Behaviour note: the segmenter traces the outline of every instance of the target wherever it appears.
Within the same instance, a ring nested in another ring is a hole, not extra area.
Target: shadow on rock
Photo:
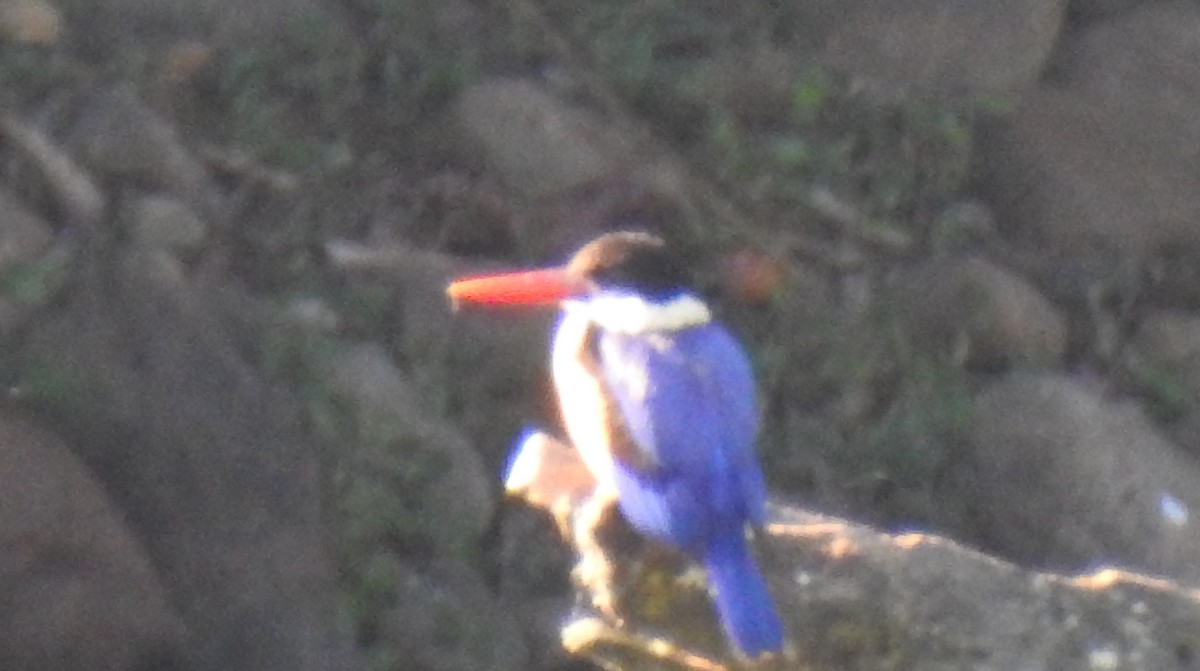
[[[184,626],[167,603],[166,595],[143,552],[98,483],[60,440],[11,415],[0,418],[0,668],[63,671],[86,668],[107,671],[180,668],[184,641]]]
[[[78,445],[78,453],[106,486],[145,545],[198,647],[192,651],[198,669],[356,669],[348,638],[335,628],[335,573],[327,554],[321,518],[318,453],[304,432],[295,400],[258,378],[239,349],[232,322],[219,300],[234,293],[188,284],[148,253],[136,252],[112,262],[87,262],[74,291],[32,331],[20,356],[24,370],[22,387]]]

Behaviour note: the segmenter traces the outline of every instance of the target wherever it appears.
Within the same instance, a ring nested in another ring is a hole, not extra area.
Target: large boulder
[[[941,493],[965,504],[970,512],[953,531],[995,553],[1028,566],[1076,571],[1105,563],[1173,577],[1190,584],[1200,584],[1200,570],[1194,560],[1200,550],[1200,527],[1191,515],[1200,507],[1200,466],[1161,435],[1134,404],[1109,398],[1081,381],[1058,375],[1013,374],[996,381],[976,397],[969,433],[949,469]]]
[[[983,136],[980,146],[981,186],[997,204],[1010,231],[1068,248],[1096,241],[1135,255],[1176,243],[1197,244],[1200,233],[1200,155],[1193,149],[1200,140],[1200,123],[1193,112],[1200,104],[1200,8],[1195,3],[1150,4],[1133,13],[1095,24],[1064,43],[1050,83],[1025,98],[1012,118]]]
[[[1061,28],[1065,5],[1065,0],[1010,0],[984,3],[965,0],[923,0],[899,3],[876,0],[866,0],[838,13],[839,22],[826,39],[824,58],[833,66],[883,89],[904,88],[941,94],[966,94],[974,98],[1018,92],[1031,87],[1040,75]]]
[[[12,415],[0,416],[0,605],[0,669],[125,671],[183,668],[185,631],[145,553],[101,487],[61,440]]]
[[[639,147],[595,113],[564,101],[536,82],[520,79],[495,79],[483,82],[464,91],[456,103],[457,118],[465,138],[472,142],[505,184],[526,197],[537,199],[559,196],[619,174],[633,164]]]
[[[192,632],[197,669],[292,669],[307,671],[356,668],[349,638],[336,624],[336,574],[326,547],[318,450],[305,431],[297,400],[266,381],[250,364],[230,307],[247,299],[230,286],[193,286],[149,250],[96,255],[81,263],[76,290],[37,324],[20,356],[25,365],[22,385],[30,397],[54,416],[63,433],[76,438],[80,455],[104,483],[147,548],[187,626]]]
[[[930,353],[952,356],[974,367],[992,369],[1010,366],[1047,366],[1060,362],[1067,346],[1067,324],[1061,312],[1032,285],[1019,276],[983,258],[930,259],[907,274],[901,284],[899,303],[900,311],[915,343]]]

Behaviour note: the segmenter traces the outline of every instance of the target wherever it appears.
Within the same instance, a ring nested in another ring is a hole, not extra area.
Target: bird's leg
[[[630,552],[631,544],[637,539],[613,512],[618,496],[614,483],[597,481],[583,463],[577,450],[558,438],[540,431],[528,431],[517,444],[511,456],[505,478],[506,492],[551,513],[564,540],[574,545],[580,557],[572,573],[575,583],[590,595],[591,605],[609,621],[619,625],[624,620],[618,613],[621,584],[629,584],[616,573],[622,562],[616,560],[617,555],[627,559],[637,556],[637,552]]]
[[[621,618],[617,612],[614,566],[601,539],[601,529],[611,509],[617,502],[617,493],[614,487],[599,483],[591,496],[576,509],[574,517],[573,540],[580,557],[573,574],[575,580],[591,594],[593,606],[604,615],[615,622],[620,622]]]
[[[616,612],[614,565],[603,539],[603,529],[610,510],[618,498],[614,485],[597,483],[580,458],[577,450],[555,437],[540,431],[529,431],[518,443],[511,458],[505,479],[507,492],[551,513],[563,538],[574,544],[580,558],[573,572],[575,582],[591,594],[593,606],[613,622],[622,621]]]

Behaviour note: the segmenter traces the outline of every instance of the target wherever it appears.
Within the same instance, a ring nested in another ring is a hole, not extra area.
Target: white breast
[[[615,486],[611,453],[609,418],[610,406],[599,373],[598,364],[587,346],[591,321],[582,311],[567,309],[555,333],[552,352],[552,373],[567,434],[586,465],[602,487],[611,488]]]

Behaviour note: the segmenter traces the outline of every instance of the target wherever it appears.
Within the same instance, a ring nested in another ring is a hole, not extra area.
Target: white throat
[[[638,296],[627,294],[607,294],[601,293],[582,300],[565,300],[562,307],[567,313],[584,315],[586,319],[607,331],[632,335],[659,332],[670,332],[711,322],[711,313],[703,301],[689,293],[682,294],[664,303],[653,303]]]

